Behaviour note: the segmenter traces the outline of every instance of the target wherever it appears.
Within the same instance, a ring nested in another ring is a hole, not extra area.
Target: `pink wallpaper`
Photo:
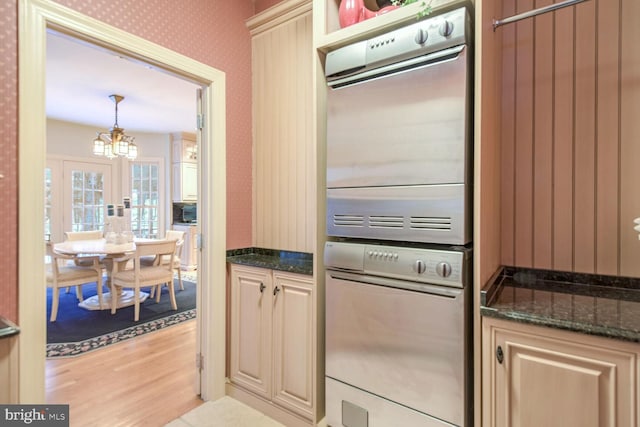
[[[255,13],[257,14],[281,2],[283,0],[255,0]]]
[[[181,2],[169,0],[143,0],[134,2],[126,0],[60,0],[61,4],[226,72],[227,87],[227,249],[250,246],[251,242],[252,147],[251,114],[251,53],[250,38],[244,21],[254,14],[253,0],[222,1],[188,0]],[[0,0],[0,166],[0,174],[5,175],[0,181],[0,254],[0,314],[19,323],[17,309],[17,260],[11,255],[17,253],[17,20],[17,0]]]
[[[17,40],[17,4],[15,0],[0,0],[0,173],[5,177],[0,179],[0,255],[0,310],[0,314],[14,321],[17,321],[17,261],[12,255],[17,253],[17,143]]]

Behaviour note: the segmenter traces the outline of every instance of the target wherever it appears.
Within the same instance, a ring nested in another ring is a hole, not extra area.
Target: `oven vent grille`
[[[369,226],[377,228],[404,228],[404,216],[369,216]]]
[[[452,222],[451,217],[410,217],[410,229],[429,230],[451,230],[452,226]]]
[[[364,227],[364,217],[361,215],[345,215],[335,214],[333,217],[334,226],[349,226]]]

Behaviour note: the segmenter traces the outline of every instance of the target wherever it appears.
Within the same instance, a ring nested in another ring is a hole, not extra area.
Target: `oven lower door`
[[[327,420],[329,425],[342,426],[345,420],[338,418],[345,415],[356,419],[369,418],[369,424],[351,423],[357,426],[382,425],[371,421],[382,411],[378,400],[383,399],[388,407],[400,410],[397,416],[404,416],[400,412],[418,412],[421,419],[432,421],[414,425],[431,426],[437,419],[457,426],[466,426],[469,404],[467,383],[469,375],[467,311],[465,301],[469,288],[457,289],[425,285],[425,292],[401,289],[392,286],[401,286],[402,282],[384,279],[391,287],[365,283],[356,275],[328,270],[326,285],[326,366],[327,386]],[[359,394],[361,398],[354,398],[352,393]]]

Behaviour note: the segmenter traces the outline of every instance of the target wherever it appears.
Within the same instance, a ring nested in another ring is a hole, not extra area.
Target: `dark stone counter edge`
[[[538,326],[550,327],[556,329],[582,333],[590,335],[615,339],[631,342],[640,343],[640,333],[636,331],[631,331],[608,326],[589,325],[584,323],[567,321],[540,316],[532,315],[517,311],[507,311],[494,309],[490,307],[481,306],[481,316],[490,317],[518,322]]]
[[[18,326],[4,317],[0,316],[0,339],[9,337],[18,334],[20,330]]]
[[[283,271],[312,276],[313,274],[313,254],[308,253],[287,251],[252,247],[248,248],[236,249],[227,251],[227,262],[231,263]]]
[[[588,324],[535,315],[526,312],[492,308],[491,305],[502,290],[504,279],[512,277],[517,272],[523,272],[528,275],[537,276],[535,282],[540,285],[539,289],[544,290],[548,285],[557,290],[560,281],[565,284],[577,285],[578,289],[591,287],[586,283],[595,283],[593,287],[610,287],[612,292],[621,291],[621,295],[626,295],[625,290],[631,290],[632,286],[637,286],[639,279],[633,278],[620,278],[612,276],[591,275],[579,273],[561,272],[511,267],[501,267],[492,277],[483,288],[480,294],[481,315],[485,316],[558,329],[638,343],[640,342],[640,332],[608,326]],[[532,283],[526,283],[524,287],[537,287]],[[616,295],[607,295],[611,297]]]

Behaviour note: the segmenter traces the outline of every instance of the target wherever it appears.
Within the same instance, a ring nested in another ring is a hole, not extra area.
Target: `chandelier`
[[[118,157],[124,157],[130,160],[136,159],[137,155],[137,147],[133,142],[135,138],[124,134],[124,129],[118,127],[118,104],[125,98],[120,95],[110,95],[109,97],[115,104],[115,123],[109,132],[97,132],[97,136],[93,143],[93,154],[104,156],[111,159]]]

